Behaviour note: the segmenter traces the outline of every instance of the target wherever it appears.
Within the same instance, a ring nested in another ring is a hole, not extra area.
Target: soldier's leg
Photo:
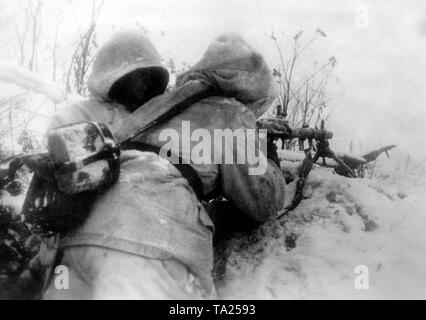
[[[174,260],[155,260],[118,251],[113,251],[107,250],[104,254],[103,262],[94,284],[94,299],[124,299],[163,300],[210,299],[215,297],[215,293],[213,288],[209,290],[203,287],[198,279],[190,272],[186,266],[179,262]]]
[[[84,264],[82,250],[88,249],[90,247],[85,247],[83,248],[73,248],[65,249],[61,260],[55,270],[60,272],[52,274],[46,290],[43,296],[43,299],[48,300],[88,300],[93,298],[93,292],[90,279],[83,269],[81,268],[81,264]]]
[[[55,277],[53,278],[45,294],[44,299],[141,299],[145,300],[152,299],[211,299],[216,297],[214,288],[204,288],[196,277],[190,272],[186,266],[174,260],[160,261],[118,251],[96,247],[88,246],[68,248],[64,252],[63,265],[69,269],[69,289],[58,289],[55,285]]]

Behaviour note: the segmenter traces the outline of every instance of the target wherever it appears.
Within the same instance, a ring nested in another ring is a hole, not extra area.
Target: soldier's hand
[[[277,138],[281,136],[291,136],[292,131],[289,125],[287,120],[276,118],[264,118],[266,119],[261,119],[257,121],[257,127],[260,129],[265,129],[267,130],[268,138]]]
[[[280,167],[280,162],[277,151],[277,147],[274,140],[284,137],[291,136],[291,129],[288,124],[286,120],[274,118],[264,118],[266,119],[261,119],[257,121],[257,125],[258,129],[267,129],[267,158],[275,162]]]

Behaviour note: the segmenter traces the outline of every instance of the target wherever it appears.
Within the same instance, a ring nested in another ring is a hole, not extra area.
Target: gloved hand
[[[257,120],[257,125],[258,129],[267,129],[267,158],[272,160],[280,167],[280,161],[277,152],[277,147],[275,141],[281,136],[291,136],[291,129],[289,126],[288,121],[282,119],[276,118],[267,118],[263,119]]]
[[[270,137],[275,140],[279,138],[281,136],[290,136],[292,132],[292,130],[289,125],[287,120],[282,119],[278,118],[263,118],[265,119],[261,119],[257,120],[257,125],[259,129],[265,129],[267,130],[268,138]]]

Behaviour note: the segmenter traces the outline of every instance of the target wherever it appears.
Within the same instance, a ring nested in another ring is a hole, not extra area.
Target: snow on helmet
[[[92,67],[92,71],[88,81],[88,89],[91,94],[104,98],[108,98],[109,91],[113,84],[119,79],[133,71],[140,69],[150,69],[155,72],[160,80],[159,84],[165,90],[169,80],[169,72],[162,66],[160,57],[151,41],[142,34],[135,32],[120,32],[115,35],[106,43],[101,47],[96,56]]]

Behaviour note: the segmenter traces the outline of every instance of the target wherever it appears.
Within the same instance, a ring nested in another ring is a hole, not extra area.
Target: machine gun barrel
[[[333,133],[329,131],[321,129],[303,128],[292,128],[290,134],[286,133],[274,135],[278,138],[280,138],[286,140],[292,139],[309,140],[314,139],[318,141],[322,141],[332,139],[333,137]]]

